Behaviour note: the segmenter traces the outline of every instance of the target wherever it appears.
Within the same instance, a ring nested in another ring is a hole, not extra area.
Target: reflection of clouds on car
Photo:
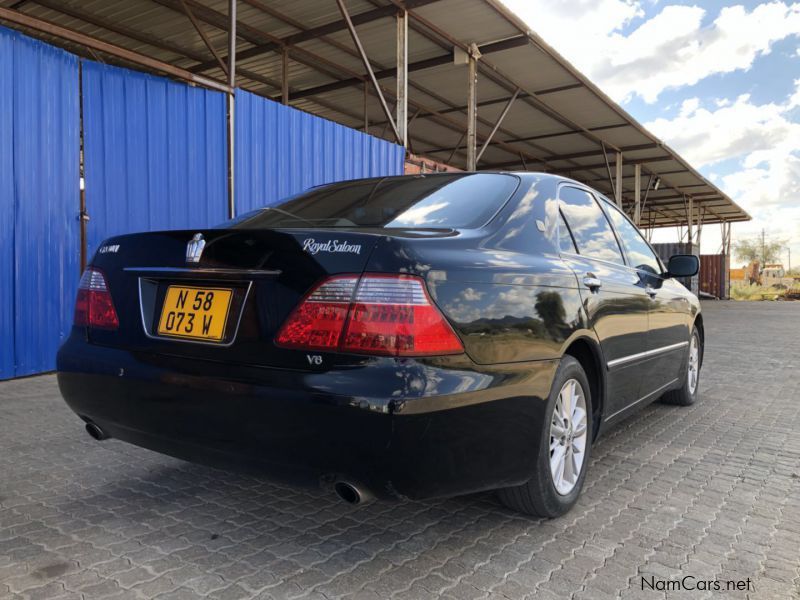
[[[445,215],[438,219],[432,214],[450,206],[450,202],[444,201],[431,204],[424,204],[420,206],[416,206],[402,213],[385,226],[392,227],[416,226],[425,225],[431,227],[445,222]]]
[[[617,263],[622,264],[623,262],[619,252],[615,249],[616,241],[610,231],[606,232],[596,232],[586,241],[584,241],[580,244],[581,254],[595,258]]]
[[[651,248],[629,220],[615,207],[608,202],[604,207],[612,220],[623,245],[628,258],[629,264],[642,271],[657,275],[661,273],[661,266]]]
[[[471,301],[475,301],[480,300],[483,296],[485,292],[479,292],[470,287],[465,289],[460,295],[462,296],[464,300]]]
[[[484,298],[486,292],[478,292],[472,288],[462,291],[456,298],[454,302],[446,306],[447,311],[459,322],[467,323],[481,319],[499,319],[505,317],[522,317],[526,311],[525,308],[531,304],[537,293],[537,288],[530,286],[509,285],[503,286],[502,291],[493,296],[491,301],[482,303],[477,302]]]
[[[597,228],[597,222],[596,218],[598,213],[597,207],[589,205],[585,206],[570,205],[566,207],[562,206],[573,234],[581,234],[585,235],[592,230]]]
[[[503,239],[508,240],[517,236],[525,230],[528,225],[528,221],[525,217],[533,210],[535,200],[538,195],[536,188],[532,186],[523,197],[506,223],[511,226],[505,234]],[[510,225],[518,221],[518,224]]]
[[[533,210],[534,202],[539,192],[533,187],[531,187],[522,198],[507,222],[508,223],[526,216],[528,214]]]
[[[611,227],[603,212],[590,194],[583,190],[565,185],[560,191],[561,209],[574,238],[580,254],[590,257],[623,264],[624,262]]]

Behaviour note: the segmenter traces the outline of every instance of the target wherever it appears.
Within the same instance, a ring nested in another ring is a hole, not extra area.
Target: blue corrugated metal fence
[[[70,54],[7,29],[0,28],[0,138],[0,378],[26,375],[53,369],[56,350],[70,329],[75,291],[79,273],[79,224],[76,218],[79,207],[79,95],[78,59]]]
[[[57,348],[69,331],[79,270],[80,243],[79,152],[80,137],[79,62],[75,56],[0,26],[0,88],[8,92],[0,95],[0,379],[52,370]],[[159,77],[82,60],[84,166],[87,214],[87,256],[91,257],[103,239],[115,234],[149,230],[210,227],[227,218],[227,168],[225,95]],[[352,178],[403,173],[404,148],[237,89],[236,108],[236,166],[237,214],[276,202],[280,198],[318,184]]]
[[[236,210],[237,214],[275,203],[282,198],[320,184],[354,178],[403,174],[405,148],[333,122],[269,100],[239,89],[236,98],[235,166],[236,180]]]
[[[86,207],[91,219],[87,227],[87,256],[91,256],[104,239],[115,234],[152,230],[208,227],[224,221],[227,215],[227,166],[225,97],[223,93],[188,86],[159,77],[88,61],[83,62],[83,97]]]
[[[13,177],[13,95],[8,93],[0,93],[0,379],[14,377],[14,338],[15,334],[14,319],[14,227],[15,203]],[[5,29],[0,29],[0,85],[8,91],[13,80],[14,68],[13,62],[15,39]]]

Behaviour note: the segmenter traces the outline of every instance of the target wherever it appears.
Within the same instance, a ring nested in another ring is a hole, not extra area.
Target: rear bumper
[[[379,358],[363,367],[323,372],[288,371],[139,354],[89,344],[74,334],[58,354],[58,380],[62,395],[73,411],[86,421],[94,422],[112,437],[184,459],[229,469],[254,471],[290,483],[317,485],[343,478],[359,482],[380,497],[424,498],[460,494],[520,483],[531,476],[545,401],[557,362],[541,361],[491,367],[477,366],[465,359],[422,362]]]

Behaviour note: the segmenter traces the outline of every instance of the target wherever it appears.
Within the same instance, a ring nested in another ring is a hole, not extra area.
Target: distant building
[[[764,280],[765,284],[772,280],[777,280],[781,279],[786,276],[786,273],[783,264],[766,264],[762,272],[762,277]]]

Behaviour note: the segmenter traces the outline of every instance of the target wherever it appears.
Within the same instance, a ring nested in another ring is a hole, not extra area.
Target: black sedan
[[[696,274],[697,258],[677,255],[665,267],[630,220],[601,194],[572,180],[544,174],[466,173],[366,179],[322,186],[210,229],[121,235],[104,242],[81,279],[72,332],[58,354],[59,388],[96,440],[112,437],[182,458],[228,468],[249,469],[286,481],[328,486],[347,502],[360,503],[375,498],[426,498],[497,489],[507,506],[550,518],[564,513],[578,500],[594,441],[603,429],[656,399],[687,406],[696,400],[705,334],[698,299],[672,277]]]

